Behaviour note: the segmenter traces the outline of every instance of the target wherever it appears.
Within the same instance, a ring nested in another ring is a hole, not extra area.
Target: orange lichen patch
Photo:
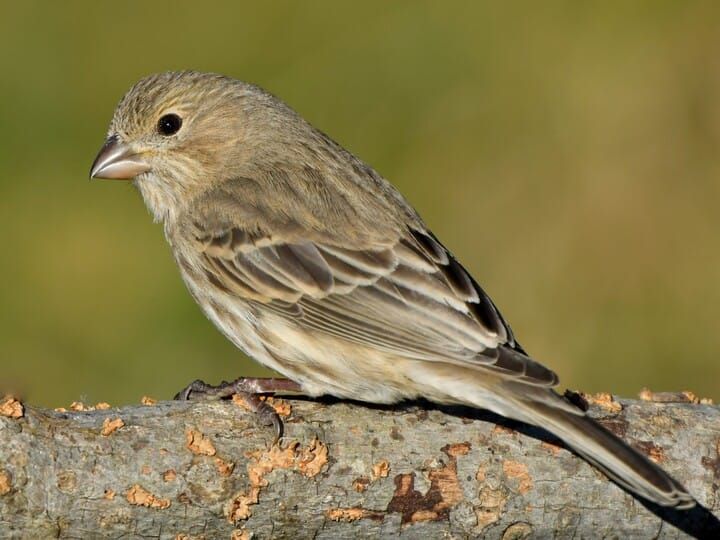
[[[395,484],[396,488],[392,498],[386,509],[387,512],[396,512],[402,514],[401,522],[403,525],[420,521],[435,520],[440,519],[437,511],[433,510],[435,497],[428,497],[428,494],[423,495],[415,489],[415,473],[400,474],[395,477]]]
[[[234,404],[241,408],[251,412],[255,412],[255,407],[248,403],[246,397],[240,394],[233,394],[231,399]]]
[[[186,446],[192,453],[200,455],[213,456],[216,454],[216,450],[211,440],[200,431],[188,429],[186,432]]]
[[[654,392],[647,388],[643,388],[638,395],[640,400],[645,401],[653,402],[658,401],[662,401],[662,393],[658,393]]]
[[[463,500],[463,493],[457,478],[456,465],[453,461],[447,466],[429,472],[429,478],[431,482],[431,489],[435,484],[442,500],[435,504],[434,509],[440,511],[450,508]]]
[[[130,504],[135,505],[158,509],[167,509],[171,504],[170,500],[157,497],[137,484],[136,484],[127,491],[126,498]]]
[[[352,481],[352,486],[354,490],[360,493],[364,492],[370,484],[375,482],[381,478],[385,478],[389,475],[390,469],[390,464],[388,460],[381,460],[371,466],[371,477],[365,476],[361,476]]]
[[[467,442],[466,442],[452,444],[447,446],[442,449],[447,455],[453,457],[457,457],[462,455],[466,455],[471,449],[471,443]]]
[[[513,429],[503,426],[496,424],[492,430],[493,434],[499,434],[512,435],[516,433]]]
[[[257,504],[260,489],[257,487],[251,487],[248,493],[242,492],[238,493],[234,498],[229,501],[225,508],[225,515],[230,523],[236,523],[240,521],[248,519],[252,514],[251,506]]]
[[[169,482],[173,481],[177,478],[177,474],[175,470],[173,469],[169,469],[165,471],[164,471],[162,475],[162,477],[165,482]]]
[[[103,498],[107,500],[112,500],[114,499],[116,494],[114,490],[108,488],[104,490]]]
[[[540,443],[540,447],[548,451],[554,455],[558,455],[558,454],[561,450],[563,448],[555,444],[544,441]]]
[[[141,474],[145,475],[149,475],[152,471],[151,467],[148,465],[144,465],[141,470]]]
[[[276,445],[267,450],[260,450],[246,453],[246,457],[251,460],[247,467],[250,484],[250,489],[246,492],[240,492],[226,505],[225,514],[232,524],[249,518],[252,512],[250,507],[258,503],[260,488],[268,485],[268,481],[263,477],[276,468],[290,468],[295,464],[297,442],[283,449]]]
[[[142,405],[151,406],[156,404],[157,400],[151,397],[147,396],[143,396],[140,401]]]
[[[0,470],[0,496],[8,494],[12,489],[12,485],[10,475],[6,470]]]
[[[0,403],[0,415],[11,418],[21,418],[24,414],[24,407],[22,403],[18,400],[12,396],[5,396]]]
[[[244,529],[236,529],[231,532],[231,535],[230,540],[250,540],[252,534],[248,531]]]
[[[416,522],[437,520],[439,517],[438,511],[428,510],[418,510],[413,516],[413,521]]]
[[[355,491],[359,493],[365,492],[370,483],[370,478],[363,476],[357,478],[352,482],[352,486]]]
[[[388,460],[382,460],[372,465],[372,477],[373,481],[374,481],[380,478],[384,478],[388,476],[390,471],[390,465]]]
[[[653,392],[645,387],[639,394],[639,398],[644,401],[648,401],[660,403],[680,403],[703,404],[713,404],[713,400],[709,398],[701,398],[691,391],[673,392]]]
[[[69,407],[70,410],[76,412],[88,412],[98,410],[107,410],[111,408],[110,404],[106,402],[99,402],[94,405],[90,406],[83,403],[79,401],[73,401]],[[54,409],[54,411],[59,412],[67,412],[68,409],[63,407],[59,407]]]
[[[272,396],[261,396],[260,399],[272,406],[275,411],[279,416],[284,417],[289,417],[292,411],[290,404],[286,401]]]
[[[215,461],[216,467],[220,475],[226,477],[230,476],[234,470],[235,464],[234,462],[224,460],[219,457],[215,457]]]
[[[486,468],[484,465],[480,465],[476,473],[475,478],[479,483],[481,483],[485,482],[486,478]]]
[[[656,463],[661,463],[665,461],[665,457],[663,449],[655,444],[651,441],[638,441],[632,445],[639,450],[646,455],[647,455],[650,460]]]
[[[116,418],[112,419],[110,418],[106,418],[103,423],[103,426],[101,432],[101,436],[108,436],[125,425],[124,421],[120,418]]]
[[[332,508],[325,511],[325,516],[332,521],[343,522],[352,522],[363,519],[383,520],[384,516],[382,512],[373,511],[357,507],[353,507],[351,508]]]
[[[301,449],[298,466],[301,473],[307,477],[313,477],[317,475],[328,462],[328,447],[315,437],[310,443],[308,447]]]
[[[650,451],[648,455],[649,459],[654,462],[659,464],[665,462],[665,456],[663,451],[661,447],[654,446]]]
[[[493,489],[486,486],[481,489],[479,493],[479,506],[475,507],[475,511],[477,522],[477,527],[481,530],[485,528],[499,520],[508,500],[507,496],[501,489]]]
[[[459,443],[445,446],[442,450],[449,456],[449,463],[439,468],[431,469],[428,473],[430,487],[424,495],[415,489],[415,473],[395,475],[395,491],[391,500],[387,507],[387,512],[396,512],[402,514],[401,524],[405,524],[423,521],[434,521],[448,519],[450,509],[463,500],[463,493],[457,475],[457,457],[466,454],[470,449],[469,443]]]
[[[503,463],[503,471],[508,478],[519,480],[517,491],[521,494],[527,493],[532,487],[533,483],[528,471],[527,465],[518,461],[505,460]]]
[[[690,391],[684,391],[680,393],[686,398],[687,402],[695,404],[699,404],[712,405],[714,401],[710,398],[701,398],[694,393]]]
[[[595,405],[610,413],[616,414],[622,411],[622,405],[618,402],[614,400],[613,396],[609,393],[601,392],[602,393],[590,394],[580,393],[581,396],[587,403]]]
[[[251,486],[264,487],[268,485],[268,483],[264,476],[275,469],[286,469],[294,467],[297,455],[296,450],[300,443],[294,442],[284,449],[276,445],[267,450],[258,450],[246,453],[246,455],[251,461],[247,468]]]
[[[237,493],[225,506],[225,515],[232,524],[249,518],[252,512],[250,507],[258,503],[261,488],[268,485],[268,480],[264,477],[275,469],[293,469],[308,477],[316,476],[327,462],[328,451],[326,446],[315,437],[306,448],[300,447],[299,442],[294,442],[283,448],[275,444],[269,449],[260,449],[244,454],[250,461],[247,466],[248,477],[250,485],[248,490]]]

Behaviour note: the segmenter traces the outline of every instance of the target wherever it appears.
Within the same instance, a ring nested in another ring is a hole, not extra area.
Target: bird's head
[[[193,194],[234,174],[263,139],[257,133],[268,134],[274,116],[266,111],[278,111],[277,100],[257,87],[221,75],[195,72],[169,72],[149,76],[135,84],[121,100],[116,109],[104,144],[91,167],[90,176],[96,178],[133,180],[157,220],[166,220],[193,199]]]

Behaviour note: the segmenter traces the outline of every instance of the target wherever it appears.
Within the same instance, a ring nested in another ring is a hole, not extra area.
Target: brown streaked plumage
[[[379,174],[313,127],[282,102],[256,86],[214,74],[183,72],[153,75],[137,83],[119,103],[110,127],[108,141],[93,166],[92,176],[133,179],[155,219],[161,221],[186,285],[206,314],[231,341],[255,359],[296,381],[308,395],[328,394],[370,402],[389,403],[421,397],[437,402],[472,405],[549,430],[626,489],[660,505],[687,508],[696,503],[683,487],[654,464],[585,416],[583,412],[553,391],[558,376],[526,355],[494,304],[452,254],[446,250],[404,198]]]

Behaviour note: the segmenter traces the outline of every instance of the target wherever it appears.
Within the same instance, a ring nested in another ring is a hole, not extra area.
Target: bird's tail
[[[682,485],[659,467],[580,411],[572,410],[572,406],[553,392],[543,388],[543,400],[522,401],[522,420],[543,428],[558,437],[581,456],[597,467],[619,485],[640,496],[661,506],[685,509],[692,507],[697,503]]]

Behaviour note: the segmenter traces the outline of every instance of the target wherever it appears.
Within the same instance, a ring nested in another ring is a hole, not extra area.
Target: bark
[[[8,402],[0,410],[0,538],[9,538],[299,538],[581,538],[640,538],[719,537],[716,517],[720,512],[720,408],[706,404],[600,400],[589,411],[612,431],[649,455],[687,486],[702,505],[691,511],[669,511],[648,505],[624,492],[542,430],[513,423],[480,411],[424,405],[384,408],[357,404],[290,399],[282,446],[271,447],[273,430],[256,424],[256,417],[231,402],[197,403],[170,402],[81,412],[59,412],[25,406],[23,416]]]

